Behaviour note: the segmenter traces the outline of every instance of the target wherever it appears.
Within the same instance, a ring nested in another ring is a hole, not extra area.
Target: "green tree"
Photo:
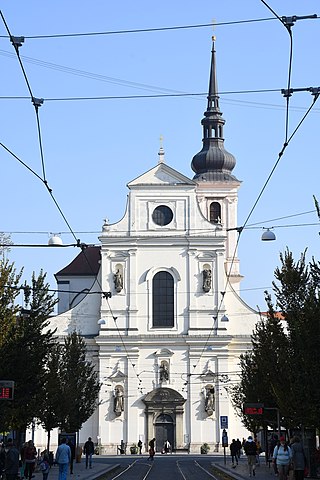
[[[252,344],[252,349],[240,357],[240,382],[231,390],[231,396],[238,414],[240,415],[245,426],[251,431],[255,433],[261,428],[268,425],[276,426],[276,410],[265,410],[264,417],[258,416],[243,415],[242,408],[244,403],[262,403],[268,408],[278,408],[278,400],[275,386],[286,380],[283,376],[285,370],[282,363],[287,361],[285,353],[287,340],[280,321],[270,305],[268,316],[261,316],[260,320],[257,324],[251,338]],[[267,301],[270,301],[270,297],[266,294]]]
[[[0,272],[0,287],[2,292],[0,312],[1,316],[0,355],[3,360],[0,365],[0,378],[15,381],[14,400],[6,404],[6,419],[5,423],[6,429],[14,429],[18,432],[17,437],[20,441],[20,431],[22,434],[38,415],[41,402],[42,388],[46,362],[51,348],[54,343],[54,333],[49,328],[49,322],[48,318],[53,311],[56,301],[49,292],[49,287],[45,280],[46,275],[41,271],[38,277],[33,274],[30,286],[19,287],[21,272],[16,275],[14,265],[2,261]],[[23,309],[16,303],[21,287],[25,294],[25,308]]]
[[[19,305],[17,305],[17,298],[20,294],[19,285],[23,271],[22,270],[17,274],[13,264],[10,264],[8,260],[0,259],[0,320],[1,324],[0,333],[0,355],[2,360],[0,364],[0,380],[14,380],[11,376],[11,372],[6,371],[5,366],[7,362],[6,353],[6,344],[11,338],[15,331],[16,319],[20,309]],[[12,402],[3,400],[1,401],[0,420],[1,432],[6,431],[10,429],[10,416],[7,414]]]
[[[73,432],[80,430],[84,422],[89,419],[96,409],[98,405],[98,399],[101,386],[94,364],[87,359],[87,349],[85,341],[81,335],[74,331],[66,337],[61,350],[60,365],[61,399],[60,422],[60,426],[64,431]]]
[[[42,388],[41,402],[39,409],[38,417],[41,424],[47,433],[47,451],[50,452],[50,445],[51,433],[53,429],[59,426],[59,413],[61,406],[62,398],[62,394],[60,374],[60,367],[61,347],[57,342],[50,350],[44,376]]]
[[[276,299],[276,307],[281,311],[286,323],[288,340],[287,357],[290,363],[290,367],[287,372],[290,377],[290,394],[289,399],[280,384],[277,389],[281,410],[288,409],[288,399],[290,408],[287,415],[290,422],[294,426],[304,425],[310,427],[319,427],[319,416],[317,411],[320,398],[320,386],[317,379],[320,366],[319,346],[320,338],[320,264],[313,259],[307,266],[304,252],[298,261],[294,261],[292,253],[288,250],[280,257],[282,265],[275,270],[275,277],[279,284],[273,283],[273,287]]]
[[[320,399],[320,386],[318,380],[318,374],[320,366],[319,346],[320,336],[320,264],[313,259],[307,266],[304,252],[298,261],[294,261],[292,254],[288,249],[280,256],[281,266],[276,268],[273,289],[275,300],[273,305],[270,294],[266,293],[266,301],[269,313],[258,323],[252,336],[252,349],[240,358],[240,383],[232,390],[231,395],[239,415],[242,402],[263,402],[267,408],[279,408],[282,424],[290,429],[305,426],[319,428],[319,418],[317,410]],[[273,412],[266,410],[263,419],[266,424],[274,424]],[[244,424],[253,431],[257,426],[252,418],[246,418],[242,416]]]

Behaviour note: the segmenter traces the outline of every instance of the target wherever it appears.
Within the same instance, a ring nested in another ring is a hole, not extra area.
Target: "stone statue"
[[[208,415],[212,415],[212,414],[215,409],[215,401],[214,388],[212,387],[206,389],[205,406],[205,411],[206,411]]]
[[[117,269],[116,273],[114,275],[114,282],[115,288],[118,293],[123,289],[123,280],[122,275],[119,269]]]
[[[212,274],[211,269],[204,269],[203,272],[203,291],[207,293],[208,292],[210,291],[212,282]]]
[[[159,373],[160,371],[160,382],[167,381],[169,380],[169,367],[167,362],[162,362],[160,366]]]
[[[122,387],[119,386],[115,388],[114,395],[114,411],[118,417],[119,417],[124,410],[124,400],[123,391]]]

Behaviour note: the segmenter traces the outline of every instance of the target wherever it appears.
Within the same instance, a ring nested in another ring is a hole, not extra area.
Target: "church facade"
[[[157,451],[162,450],[164,443],[169,441],[173,449],[199,453],[202,443],[208,443],[212,452],[221,449],[222,430],[226,428],[230,439],[245,436],[247,432],[234,412],[228,390],[239,378],[239,356],[251,347],[250,336],[259,317],[239,296],[241,277],[237,255],[237,205],[240,182],[232,173],[236,163],[234,156],[225,150],[223,133],[224,121],[220,110],[216,74],[216,54],[213,40],[207,109],[202,120],[203,132],[203,149],[192,158],[193,179],[189,178],[166,165],[162,146],[155,166],[127,184],[129,192],[126,213],[116,224],[105,223],[99,236],[100,246],[84,249],[72,263],[56,275],[59,288],[65,292],[60,295],[59,314],[50,320],[60,338],[76,329],[86,338],[90,358],[96,365],[102,384],[99,407],[80,432],[80,441],[84,442],[89,435],[99,445],[101,453],[115,454],[121,442],[129,447],[140,439],[145,446],[154,437]]]

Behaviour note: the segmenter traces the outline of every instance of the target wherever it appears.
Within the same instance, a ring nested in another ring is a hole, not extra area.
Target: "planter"
[[[210,448],[208,444],[204,443],[200,448],[201,455],[202,454],[207,454],[209,452]]]

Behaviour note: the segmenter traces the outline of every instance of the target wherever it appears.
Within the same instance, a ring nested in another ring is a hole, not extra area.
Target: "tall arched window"
[[[221,223],[221,207],[220,203],[216,202],[212,202],[210,205],[210,222],[213,223]]]
[[[161,271],[156,273],[153,279],[152,298],[153,302],[153,327],[174,327],[174,280],[171,274],[165,271]]]

